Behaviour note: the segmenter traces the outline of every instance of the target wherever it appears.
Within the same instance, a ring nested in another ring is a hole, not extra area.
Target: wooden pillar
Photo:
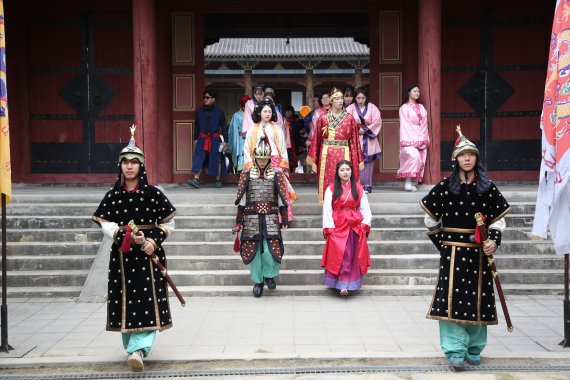
[[[132,0],[133,26],[134,93],[135,122],[138,126],[136,137],[137,143],[145,155],[145,165],[149,182],[154,185],[158,176],[158,147],[160,143],[157,139],[158,126],[157,119],[157,92],[156,51],[156,25],[155,0]]]
[[[424,182],[428,184],[434,184],[441,179],[441,133],[440,129],[441,121],[441,10],[441,0],[418,1],[419,14],[418,57],[418,84],[420,88],[420,100],[428,111],[428,125],[431,143],[426,164]]]
[[[362,66],[356,66],[355,69],[355,80],[354,84],[355,88],[361,87],[362,85]]]
[[[249,96],[249,97],[253,97],[253,93],[252,90],[253,84],[252,69],[253,68],[249,67],[248,68],[244,68],[245,84],[245,94]]]
[[[313,100],[314,98],[313,69],[311,67],[310,69],[306,69],[306,103],[309,107],[313,108],[314,102]]]
[[[362,71],[365,65],[369,63],[366,61],[357,60],[355,61],[349,61],[348,63],[355,69],[354,80],[354,86],[355,88],[362,87]]]
[[[305,68],[306,74],[305,73],[306,81],[306,85],[305,98],[306,104],[313,110],[314,86],[314,69],[318,64],[320,62],[298,62]]]
[[[253,98],[253,78],[252,71],[254,67],[259,63],[257,62],[236,62],[243,68],[244,72],[244,89],[245,89],[244,93],[252,98]]]

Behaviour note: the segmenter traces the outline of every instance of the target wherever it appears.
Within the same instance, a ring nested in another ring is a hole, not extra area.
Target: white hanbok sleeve
[[[363,192],[362,198],[360,202],[360,211],[363,216],[363,220],[362,223],[367,225],[371,228],[371,224],[372,216],[371,211],[367,197],[365,193]]]
[[[167,236],[171,234],[175,229],[175,221],[173,217],[171,220],[166,223],[163,223],[159,224],[159,228],[160,228],[166,232]]]
[[[253,128],[251,128],[247,133],[245,139],[243,149],[243,168],[244,170],[248,169],[252,166],[253,162],[250,151],[252,145],[255,145],[256,142],[253,142],[253,134],[252,132]]]
[[[322,220],[323,218],[323,228],[335,228],[335,226],[334,221],[332,215],[332,192],[330,188],[327,188],[325,192],[324,198],[323,209]]]
[[[114,236],[116,232],[119,228],[117,223],[113,222],[101,222],[100,224],[105,237],[110,238],[112,241],[114,238]]]
[[[499,231],[502,233],[506,227],[506,223],[505,218],[501,218],[501,219],[494,223],[489,226],[489,230],[492,229],[494,229]]]

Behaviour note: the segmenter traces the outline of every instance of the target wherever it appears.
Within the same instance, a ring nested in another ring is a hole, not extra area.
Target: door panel
[[[57,19],[30,19],[28,41],[30,61],[30,116],[32,152],[32,173],[112,173],[116,171],[116,158],[128,138],[128,127],[134,120],[133,85],[132,35],[131,15],[127,13],[82,13],[63,16]],[[40,41],[51,41],[56,43],[44,43]]]
[[[462,13],[444,12],[444,20],[442,28],[443,47],[442,58],[442,170],[451,170],[450,156],[455,139],[454,129],[456,124],[461,123],[464,134],[478,145],[484,165],[488,170],[503,171],[519,171],[538,170],[540,165],[540,135],[539,122],[546,69],[545,64],[548,47],[548,19],[535,16],[544,10],[528,9],[517,10],[517,16],[511,13],[488,9],[469,13],[469,19]]]

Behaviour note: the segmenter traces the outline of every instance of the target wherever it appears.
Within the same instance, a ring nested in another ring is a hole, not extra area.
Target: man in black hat
[[[222,154],[223,149],[227,147],[228,135],[228,128],[223,110],[215,105],[216,93],[210,89],[206,89],[203,96],[204,106],[199,108],[196,114],[196,124],[194,130],[194,145],[195,149],[192,166],[193,178],[186,183],[193,188],[199,188],[201,184],[199,180],[200,174],[205,167],[208,175],[215,177],[215,184],[216,188],[222,188],[221,175],[227,173],[227,169],[224,154]]]
[[[107,331],[121,332],[124,347],[129,355],[127,362],[133,371],[139,372],[144,370],[143,358],[149,354],[157,331],[161,331],[172,327],[172,321],[168,298],[168,286],[157,266],[149,257],[154,252],[162,265],[166,268],[166,258],[162,243],[174,229],[174,218],[176,210],[163,193],[155,187],[148,184],[143,153],[136,145],[134,138],[135,125],[131,129],[131,138],[127,147],[122,150],[119,156],[119,171],[117,180],[113,188],[107,192],[91,219],[101,226],[105,235],[113,240],[109,263],[107,315]],[[135,235],[129,225],[130,220],[137,225],[139,232]]]
[[[439,272],[436,289],[426,318],[439,320],[441,347],[453,370],[463,370],[465,360],[470,365],[480,365],[480,354],[487,342],[487,326],[498,324],[492,272],[488,265],[486,255],[492,255],[500,245],[502,232],[505,227],[504,216],[512,210],[495,184],[491,182],[481,162],[478,148],[462,134],[458,125],[457,130],[459,135],[452,156],[454,168],[450,178],[445,178],[428,192],[420,203],[426,214],[425,221],[429,230],[428,235],[440,252]],[[483,213],[489,239],[480,244],[475,238],[476,221],[474,217],[476,213]]]

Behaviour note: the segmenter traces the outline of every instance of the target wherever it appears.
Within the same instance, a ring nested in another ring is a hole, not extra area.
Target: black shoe
[[[187,184],[192,187],[197,189],[200,188],[200,183],[198,179],[196,178],[190,179],[192,180],[187,181]]]
[[[268,288],[268,289],[272,290],[276,289],[276,284],[274,278],[265,278],[265,283],[267,284]]]
[[[255,283],[253,289],[253,296],[256,298],[258,298],[262,296],[263,292],[264,284],[262,283]]]

